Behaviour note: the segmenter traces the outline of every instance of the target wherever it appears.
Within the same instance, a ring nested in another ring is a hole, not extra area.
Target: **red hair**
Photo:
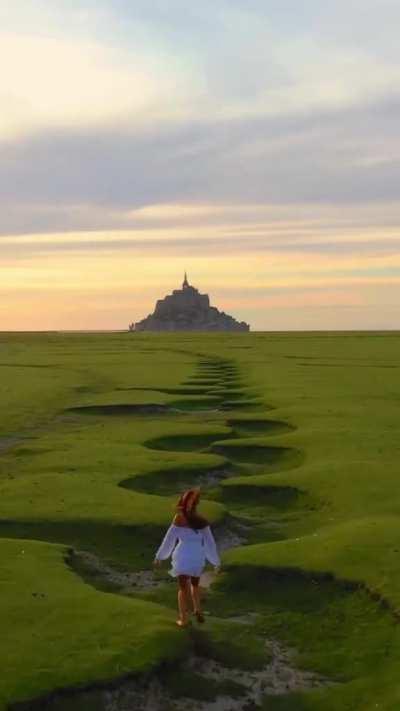
[[[208,526],[208,521],[198,514],[196,510],[200,497],[200,489],[196,488],[185,491],[180,497],[177,506],[177,510],[185,519],[191,528],[196,529],[202,529]]]

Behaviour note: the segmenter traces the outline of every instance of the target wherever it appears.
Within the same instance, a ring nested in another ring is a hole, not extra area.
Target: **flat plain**
[[[0,643],[0,709],[106,711],[149,708],[162,711],[259,708],[272,711],[396,711],[400,708],[400,515],[399,480],[400,334],[396,332],[312,332],[306,333],[196,334],[0,334],[0,601],[2,628]],[[182,487],[202,486],[202,510],[212,522],[223,553],[223,569],[206,593],[207,624],[184,631],[175,626],[175,588],[166,571],[152,573],[152,560]]]

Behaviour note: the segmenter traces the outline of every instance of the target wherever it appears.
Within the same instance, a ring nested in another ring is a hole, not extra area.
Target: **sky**
[[[152,312],[156,300],[180,286],[185,268],[192,283],[218,307],[251,324],[253,330],[400,329],[400,42],[400,3],[396,0],[229,0],[17,0],[0,0],[0,330],[121,329]]]

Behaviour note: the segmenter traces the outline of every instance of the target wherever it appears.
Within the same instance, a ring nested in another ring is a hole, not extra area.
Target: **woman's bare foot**
[[[190,624],[188,620],[183,620],[180,618],[176,620],[176,622],[177,626],[182,627],[186,627]]]
[[[195,613],[194,613],[198,622],[200,623],[204,623],[205,621],[205,619],[203,613],[200,611],[195,611]]]

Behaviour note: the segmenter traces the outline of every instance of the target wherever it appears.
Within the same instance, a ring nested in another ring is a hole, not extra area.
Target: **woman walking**
[[[159,565],[161,560],[165,560],[172,555],[172,564],[171,575],[178,578],[178,599],[179,617],[177,621],[178,626],[184,627],[188,624],[190,600],[191,599],[194,613],[199,623],[205,622],[201,607],[199,583],[201,574],[207,560],[217,568],[221,565],[214,538],[207,520],[197,513],[197,508],[200,498],[200,489],[191,489],[183,493],[177,505],[177,513],[174,518],[155,557],[155,565]]]

